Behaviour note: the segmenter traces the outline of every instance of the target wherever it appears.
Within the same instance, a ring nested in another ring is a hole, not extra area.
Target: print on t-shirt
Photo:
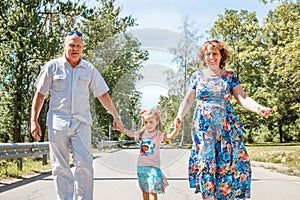
[[[151,139],[142,139],[140,146],[140,155],[144,156],[153,155],[154,153],[155,144],[151,143]]]

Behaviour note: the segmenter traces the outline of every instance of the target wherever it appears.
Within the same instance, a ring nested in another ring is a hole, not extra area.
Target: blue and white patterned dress
[[[250,198],[251,174],[250,161],[244,145],[242,139],[244,131],[243,126],[239,119],[234,113],[230,100],[232,93],[232,88],[241,83],[233,72],[225,71],[221,77],[209,78],[204,76],[203,70],[193,73],[189,81],[189,86],[195,90],[197,104],[195,110],[192,126],[192,134],[194,142],[193,147],[191,151],[189,163],[189,180],[191,188],[196,188],[195,193],[202,192],[202,198],[207,199],[212,198],[220,200],[230,199],[230,200]]]

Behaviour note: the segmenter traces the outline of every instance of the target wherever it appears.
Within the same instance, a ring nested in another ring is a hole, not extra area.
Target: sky
[[[237,10],[244,9],[250,12],[256,12],[257,16],[260,21],[267,15],[268,11],[273,9],[278,5],[277,2],[272,4],[266,4],[261,3],[257,0],[170,0],[116,0],[115,6],[121,6],[121,16],[131,16],[136,19],[138,26],[130,29],[136,37],[141,41],[144,48],[149,51],[149,60],[144,63],[144,68],[142,74],[147,77],[141,83],[140,81],[138,90],[142,92],[142,103],[144,108],[149,109],[155,106],[158,101],[160,95],[167,96],[168,86],[161,80],[159,80],[160,75],[168,68],[174,67],[172,60],[174,56],[165,50],[169,44],[176,43],[176,39],[180,30],[179,28],[182,24],[184,17],[188,17],[193,26],[198,32],[198,34],[203,36],[201,44],[204,42],[207,37],[204,32],[211,28],[217,19],[219,14],[224,14],[225,9],[232,9]]]
[[[135,28],[162,28],[177,31],[182,21],[182,16],[189,16],[199,29],[200,32],[204,33],[204,31],[213,25],[213,22],[217,20],[218,14],[223,14],[226,9],[234,9],[238,10],[243,9],[247,10],[251,12],[256,12],[259,18],[266,16],[267,12],[277,6],[277,3],[270,4],[266,4],[261,3],[257,0],[171,0],[173,1],[165,0],[116,0],[116,5],[121,7],[122,10],[121,15],[125,16],[130,15],[137,19],[138,27]]]

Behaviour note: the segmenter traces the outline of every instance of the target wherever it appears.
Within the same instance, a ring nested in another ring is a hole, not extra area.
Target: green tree
[[[62,55],[62,45],[65,34],[69,31],[81,31],[85,34],[84,39],[91,44],[86,45],[86,49],[83,55],[92,55],[91,51],[97,47],[102,42],[121,33],[125,33],[126,28],[134,25],[134,21],[131,17],[119,18],[119,8],[114,10],[113,1],[101,1],[92,8],[85,7],[84,1],[35,0],[11,1],[0,1],[0,36],[0,52],[1,56],[0,61],[1,86],[0,119],[0,134],[4,142],[23,142],[29,132],[29,121],[32,95],[34,94],[34,82],[42,66],[49,60],[55,57]],[[141,50],[137,41],[126,35],[124,40],[130,47],[126,53],[114,60],[106,66],[102,68],[102,72],[112,91],[124,71],[128,72],[138,67],[142,60],[147,58],[147,53]],[[47,98],[43,109],[41,112],[39,120],[43,129],[43,139],[46,132],[45,121],[48,102]],[[132,101],[138,104],[139,94],[131,89],[131,93],[125,93]],[[101,126],[104,126],[109,122],[105,119],[111,119],[103,109],[99,112],[95,112],[104,120]],[[113,43],[116,51],[118,46]],[[133,73],[132,77],[136,77]]]
[[[270,11],[261,27],[254,13],[250,13],[244,10],[239,11],[233,10],[226,10],[224,15],[220,15],[210,32],[211,37],[223,40],[231,47],[231,52],[232,58],[228,66],[238,74],[243,86],[247,93],[261,104],[272,107],[275,105],[279,106],[278,112],[274,113],[267,119],[240,109],[240,107],[236,107],[236,111],[241,118],[247,131],[247,138],[249,142],[276,141],[284,141],[299,140],[299,114],[299,78],[299,64],[298,54],[299,43],[297,39],[299,39],[299,3],[287,1],[283,1],[274,11]]]
[[[272,117],[273,123],[269,127],[279,133],[279,142],[286,142],[294,140],[300,140],[299,124],[300,120],[299,116],[300,110],[300,63],[299,51],[300,43],[299,41],[300,37],[300,5],[299,1],[295,2],[291,1],[285,1],[274,10],[269,12],[266,18],[262,29],[263,33],[264,52],[261,53],[266,59],[269,66],[269,73],[265,73],[264,76],[266,83],[272,92],[268,99],[274,105],[278,105],[278,111],[275,116]]]
[[[169,97],[160,97],[159,106],[160,110],[166,110],[162,113],[167,113],[165,117],[166,117],[166,122],[167,127],[173,127],[173,121],[175,118],[181,101],[182,101],[187,90],[187,82],[192,72],[193,72],[199,68],[197,59],[198,45],[198,41],[201,36],[199,36],[197,30],[193,25],[193,24],[188,16],[184,16],[182,20],[182,24],[179,28],[181,37],[177,44],[175,48],[168,49],[174,56],[173,62],[177,64],[178,70],[177,72],[170,70],[168,74],[168,84],[170,88],[168,92]],[[190,124],[191,124],[193,110],[191,109],[189,113],[185,116],[182,123],[182,127],[180,133],[181,138],[180,141],[180,146],[183,146],[184,143],[191,143],[190,132],[191,128]]]
[[[1,83],[2,87],[1,91],[0,118],[0,134],[4,136],[4,142],[12,141],[15,142],[23,142],[28,133],[29,127],[30,108],[33,89],[33,83],[40,66],[43,63],[58,52],[58,44],[61,37],[56,30],[60,30],[60,26],[57,26],[57,12],[52,12],[53,7],[57,7],[58,2],[53,0],[45,1],[38,0],[10,1],[5,0],[0,2],[0,32],[1,36],[0,43],[1,46],[0,51],[0,65]]]
[[[162,128],[165,132],[169,133],[172,131],[175,117],[177,116],[177,107],[178,109],[181,102],[177,95],[170,95],[168,96],[160,96],[159,103],[158,101],[157,109],[161,111],[161,119],[163,120],[162,123],[163,127]],[[175,143],[181,144],[181,137],[175,137],[174,140]]]
[[[98,2],[101,4],[86,21],[83,22],[83,31],[88,37],[87,42],[88,46],[87,50],[88,58],[100,71],[107,83],[110,89],[109,92],[117,109],[121,115],[125,125],[131,127],[132,120],[137,124],[139,120],[140,100],[141,97],[139,92],[135,90],[135,82],[139,77],[137,73],[143,61],[148,60],[148,52],[141,49],[141,45],[136,39],[126,32],[128,28],[136,25],[134,20],[131,16],[120,18],[120,7],[114,7],[115,0],[102,0]],[[93,141],[95,143],[99,137],[107,139],[109,134],[109,127],[111,126],[113,119],[99,103],[97,99],[93,99],[92,102],[94,112],[93,116],[95,124],[92,131],[95,133]],[[119,139],[119,137],[125,137],[116,131],[112,139]]]

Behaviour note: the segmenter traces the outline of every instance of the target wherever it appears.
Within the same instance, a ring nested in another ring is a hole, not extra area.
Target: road
[[[136,165],[138,150],[133,148],[129,148],[111,152],[94,154],[94,198],[96,200],[115,200],[119,199],[126,200],[141,200],[141,194],[137,185],[136,172]],[[193,190],[189,189],[187,175],[187,166],[189,150],[185,149],[173,149],[163,148],[161,151],[162,169],[166,176],[170,185],[166,188],[166,193],[159,195],[159,200],[198,200],[202,198],[198,195],[194,194]],[[277,173],[258,167],[253,167],[252,196],[251,200],[300,200],[300,178],[288,176]],[[36,177],[26,179],[13,184],[0,187],[0,200],[54,200],[56,199],[52,176],[48,174],[44,174]]]

